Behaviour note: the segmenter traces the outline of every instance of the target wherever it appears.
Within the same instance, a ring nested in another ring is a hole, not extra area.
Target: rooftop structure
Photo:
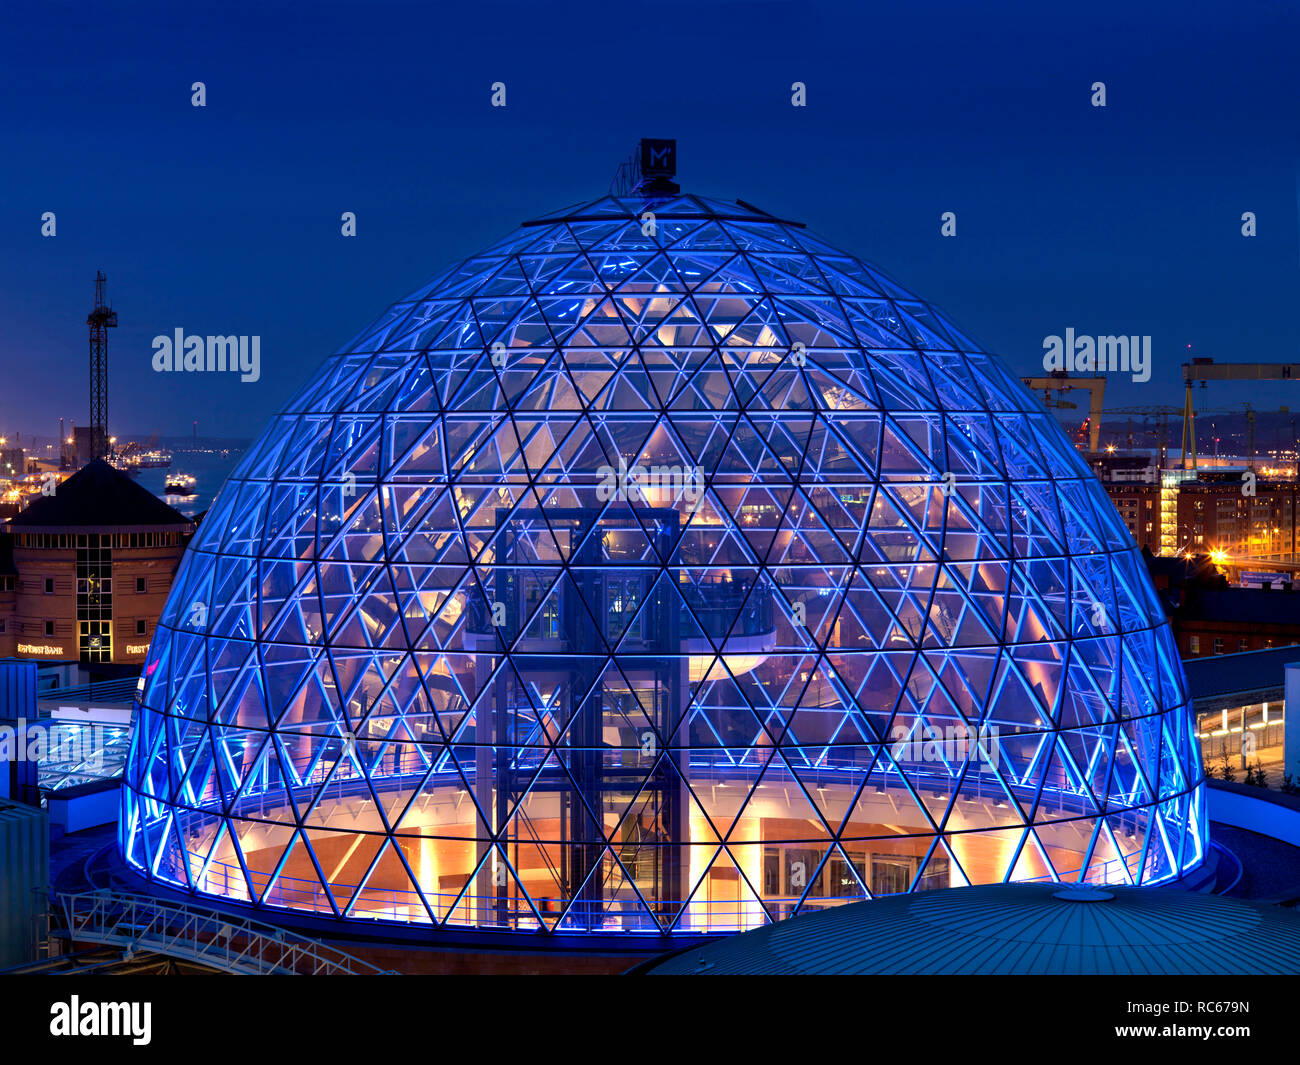
[[[496,931],[620,936],[732,932],[854,899],[1005,880],[1157,884],[1199,863],[1206,841],[1200,765],[1181,665],[1138,551],[1084,460],[1013,374],[942,314],[857,257],[749,204],[651,190],[572,206],[532,222],[401,299],[325,363],[243,457],[191,543],[150,651],[125,789],[120,844],[128,865],[160,885],[274,911]]]
[[[6,524],[13,530],[36,531],[79,529],[83,531],[107,529],[168,529],[185,532],[192,528],[192,521],[168,505],[125,473],[101,459],[88,463],[70,477],[58,484],[51,493],[37,498]]]

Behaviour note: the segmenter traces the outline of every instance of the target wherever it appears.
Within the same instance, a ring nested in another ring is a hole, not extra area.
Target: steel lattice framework
[[[87,319],[89,329],[90,403],[90,417],[88,433],[90,459],[103,458],[110,450],[107,422],[108,388],[108,328],[118,327],[117,313],[105,304],[105,276],[98,270],[95,285],[95,305]]]
[[[126,778],[120,845],[129,863],[157,881],[198,893],[344,918],[561,933],[733,931],[848,899],[972,883],[1035,879],[1155,884],[1200,862],[1207,841],[1200,764],[1181,664],[1137,549],[1100,486],[1058,427],[1012,374],[942,315],[857,258],[749,205],[678,196],[600,200],[537,220],[398,302],[319,370],[243,458],[191,542],[151,648]]]

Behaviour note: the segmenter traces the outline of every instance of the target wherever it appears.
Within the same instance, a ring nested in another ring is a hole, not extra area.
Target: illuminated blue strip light
[[[1138,552],[1103,491],[1058,427],[1006,369],[938,312],[867,265],[801,230],[748,207],[686,196],[667,200],[605,199],[532,223],[402,300],[323,366],[244,457],[190,544],[152,646],[127,768],[120,844],[127,861],[148,878],[193,892],[346,919],[554,933],[702,934],[733,931],[855,898],[1009,879],[1158,884],[1200,863],[1207,842],[1202,773],[1182,667]]]

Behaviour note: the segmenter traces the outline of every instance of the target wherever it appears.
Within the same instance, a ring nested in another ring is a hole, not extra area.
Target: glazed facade
[[[128,862],[150,878],[185,891],[346,919],[557,933],[722,933],[869,896],[1017,879],[1155,884],[1200,862],[1206,842],[1200,765],[1181,664],[1135,544],[1089,468],[1014,375],[930,305],[800,227],[742,205],[682,196],[600,200],[535,221],[400,301],[323,366],[245,456],[193,539],[151,647],[124,792],[121,845]]]

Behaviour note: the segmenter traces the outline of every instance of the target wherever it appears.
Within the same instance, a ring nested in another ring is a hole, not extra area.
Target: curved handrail
[[[169,956],[187,959],[228,972],[259,975],[394,975],[320,941],[294,935],[272,925],[181,902],[173,902],[117,890],[103,889],[56,896],[54,911],[62,926],[53,933],[75,941],[125,946],[129,951],[141,948]]]

